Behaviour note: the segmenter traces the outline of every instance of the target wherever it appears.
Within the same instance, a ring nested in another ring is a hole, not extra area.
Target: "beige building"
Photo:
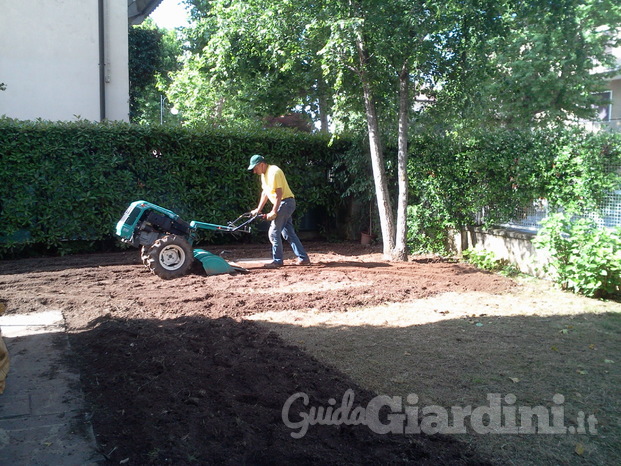
[[[0,0],[0,83],[5,83],[5,90],[0,91],[0,115],[22,120],[35,120],[67,121],[82,119],[93,121],[112,120],[129,121],[128,24],[139,24],[162,0]]]
[[[617,57],[616,72],[607,84],[608,90],[601,93],[603,103],[598,109],[598,121],[592,123],[594,129],[611,129],[615,131],[621,131],[621,47],[613,49],[612,53]]]

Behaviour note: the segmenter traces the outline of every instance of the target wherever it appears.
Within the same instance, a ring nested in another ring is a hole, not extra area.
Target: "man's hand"
[[[258,207],[257,209],[253,209],[250,213],[253,217],[258,215],[259,211]]]
[[[265,218],[267,219],[265,220],[271,221],[277,218],[277,213],[272,211],[268,213]]]

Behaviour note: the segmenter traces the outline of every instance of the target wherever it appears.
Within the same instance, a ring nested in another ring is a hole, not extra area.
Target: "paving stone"
[[[46,312],[16,315],[7,315],[0,317],[0,326],[3,338],[9,350],[11,366],[6,382],[5,392],[0,397],[0,465],[75,465],[104,464],[104,458],[97,450],[94,434],[86,411],[78,375],[64,364],[72,354],[65,331],[63,315],[59,310],[51,310]]]

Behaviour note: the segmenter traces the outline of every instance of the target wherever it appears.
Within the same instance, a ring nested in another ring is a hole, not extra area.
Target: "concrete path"
[[[96,449],[96,444],[88,413],[85,411],[83,395],[78,374],[67,367],[66,362],[71,354],[62,313],[56,310],[29,314],[7,315],[0,317],[2,336],[9,350],[11,367],[7,377],[5,393],[0,396],[0,465],[75,465],[104,464],[104,458]]]

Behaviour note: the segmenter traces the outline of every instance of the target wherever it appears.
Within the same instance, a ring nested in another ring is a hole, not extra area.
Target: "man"
[[[264,157],[260,155],[252,155],[248,169],[261,177],[262,192],[258,206],[251,214],[257,215],[262,211],[268,199],[272,204],[272,210],[267,214],[266,218],[271,221],[268,236],[272,246],[272,262],[263,267],[273,269],[283,266],[283,252],[282,237],[289,242],[294,253],[297,257],[296,265],[310,265],[310,260],[294,229],[292,221],[292,215],[296,207],[295,198],[288,184],[283,171],[275,165],[268,165]]]

